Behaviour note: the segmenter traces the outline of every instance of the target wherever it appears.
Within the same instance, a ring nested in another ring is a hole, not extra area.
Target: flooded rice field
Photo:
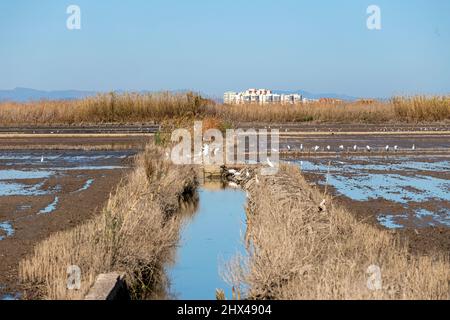
[[[245,250],[243,238],[246,230],[246,221],[245,208],[246,196],[243,191],[235,189],[224,189],[205,185],[199,191],[199,201],[197,207],[186,217],[185,224],[182,230],[180,245],[177,251],[173,265],[167,267],[170,284],[170,299],[185,299],[190,300],[194,299],[207,300],[215,299],[216,289],[222,289],[228,299],[232,297],[232,289],[222,275],[228,261],[238,253],[245,255]]]
[[[297,159],[293,161],[301,168],[308,180],[319,184],[322,188],[331,192],[338,196],[347,198],[352,206],[359,207],[375,215],[378,223],[389,229],[415,228],[434,227],[450,227],[450,156],[416,156],[412,157],[400,156],[374,156],[338,157]]]
[[[77,225],[92,215],[97,209],[101,208],[104,203],[130,165],[128,157],[134,155],[135,151],[53,151],[45,150],[19,151],[0,151],[0,299],[16,299],[20,297],[17,293],[18,284],[17,273],[18,262],[31,251],[34,245],[52,233]]]

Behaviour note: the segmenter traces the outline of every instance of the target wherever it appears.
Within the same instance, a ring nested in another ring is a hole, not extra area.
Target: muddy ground
[[[56,134],[52,136],[48,135],[44,137],[34,138],[31,136],[15,135],[11,135],[0,135],[0,150],[19,150],[23,149],[58,150],[72,150],[76,149],[81,150],[142,150],[144,147],[152,138],[146,135],[130,136],[125,135],[121,136],[110,136],[106,135],[92,136],[88,136],[78,135],[70,137],[62,137]]]
[[[21,291],[17,271],[19,261],[33,250],[33,246],[53,233],[73,227],[92,217],[103,205],[129,168],[111,170],[71,170],[60,175],[50,177],[40,188],[51,192],[38,196],[24,195],[0,196],[0,222],[11,222],[15,233],[8,237],[5,225],[0,232],[0,267],[0,298],[5,294],[14,294]],[[450,128],[448,124],[428,126],[420,125],[329,125],[291,124],[278,126],[283,134],[280,138],[280,148],[286,151],[288,145],[293,149],[292,153],[298,152],[302,143],[304,148],[300,156],[307,157],[334,157],[362,155],[369,157],[376,154],[383,154],[386,158],[398,156],[402,153],[427,153],[450,157]],[[46,128],[50,135],[34,138],[28,136],[0,134],[0,153],[24,150],[33,150],[44,155],[48,152],[67,149],[86,150],[139,150],[152,138],[147,135],[137,136],[128,135],[116,136],[111,135],[85,136],[79,130],[74,137],[51,134],[52,129]],[[439,226],[432,227],[406,223],[404,228],[389,231],[399,234],[408,241],[412,251],[432,255],[434,251],[450,253],[450,228]],[[333,194],[337,203],[344,205],[359,218],[382,229],[378,217],[388,209],[392,215],[404,215],[404,208],[396,203],[379,199],[367,201],[356,201],[342,195],[328,185],[327,190]],[[324,174],[305,173],[308,181],[323,189]],[[432,211],[438,206],[450,209],[449,203],[430,201],[419,205]],[[427,172],[428,175],[450,180],[449,172]],[[26,169],[26,164],[17,167],[0,163],[0,170],[17,169]],[[57,191],[58,202],[54,211],[39,214],[40,211],[45,211],[55,200]],[[40,180],[27,179],[20,182],[26,184],[33,185],[40,184]],[[90,178],[94,180],[87,190],[82,190]],[[317,145],[321,148],[318,152],[312,152],[311,148]],[[366,144],[372,146],[372,152],[368,153],[365,149]],[[401,149],[396,154],[392,149],[395,144]],[[129,160],[121,159],[123,166],[129,166]],[[392,147],[388,154],[384,149],[387,144]],[[356,153],[352,148],[355,144],[359,147]],[[339,145],[344,145],[344,151],[339,149]],[[112,164],[105,160],[102,165]],[[331,151],[325,149],[330,144]],[[265,128],[264,124],[256,128]],[[353,133],[344,135],[344,131]],[[413,144],[417,150],[412,150]]]
[[[53,233],[71,228],[82,223],[99,212],[124,175],[131,169],[132,162],[131,157],[136,151],[130,150],[119,154],[94,151],[89,152],[36,150],[32,151],[13,151],[0,151],[0,229],[0,298],[21,298],[22,287],[18,280],[18,269],[19,261],[33,252],[33,247]],[[26,178],[23,174],[36,174],[36,177]],[[41,163],[41,153],[43,158]]]
[[[413,253],[428,255],[435,253],[450,254],[450,228],[443,225],[437,225],[433,226],[423,221],[423,224],[415,224],[407,219],[402,220],[403,224],[403,228],[392,229],[388,229],[380,224],[378,217],[388,211],[392,216],[402,216],[407,215],[416,207],[427,208],[432,212],[437,206],[446,208],[450,211],[450,203],[434,200],[427,201],[424,203],[409,203],[409,210],[395,202],[382,199],[371,199],[367,201],[356,201],[343,195],[330,185],[324,186],[325,176],[321,174],[302,172],[307,181],[323,192],[332,195],[334,201],[337,205],[341,205],[354,214],[357,219],[371,224],[380,229],[385,230],[401,236],[403,240],[407,241],[410,248]],[[445,173],[447,177],[450,173]]]
[[[278,129],[282,132],[327,132],[331,133],[348,132],[409,132],[414,131],[427,133],[427,132],[450,131],[450,123],[446,122],[430,124],[412,123],[386,123],[376,124],[354,123],[324,123],[304,122],[302,123],[237,123],[235,127],[246,128],[257,128]]]

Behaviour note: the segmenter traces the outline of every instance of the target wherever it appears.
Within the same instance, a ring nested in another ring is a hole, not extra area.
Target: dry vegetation
[[[127,93],[123,94],[109,93],[78,100],[54,101],[44,101],[25,103],[0,103],[0,124],[7,125],[44,125],[65,124],[70,125],[75,124],[122,123],[162,122],[169,119],[177,119],[194,118],[205,112],[205,108],[208,101],[193,93],[179,94],[163,93],[147,94]]]
[[[20,263],[20,278],[31,297],[50,299],[80,299],[84,297],[98,274],[114,271],[122,271],[126,272],[134,297],[139,298],[151,296],[158,288],[162,287],[165,278],[162,266],[171,257],[174,247],[178,244],[180,218],[176,214],[187,200],[196,192],[197,182],[195,174],[189,166],[176,166],[166,160],[163,149],[150,145],[136,160],[136,168],[117,188],[116,192],[112,195],[100,214],[93,219],[71,230],[55,234],[36,246],[33,254]],[[70,264],[80,266],[82,273],[82,290],[67,290],[67,268]]]
[[[408,98],[394,98],[387,102],[375,102],[367,103],[363,101],[359,102],[343,103],[334,104],[329,102],[303,104],[297,105],[279,105],[261,106],[252,104],[250,105],[236,105],[222,106],[218,105],[213,107],[216,116],[226,121],[239,122],[269,122],[330,122],[349,123],[422,122],[450,121],[450,97],[418,97]]]
[[[248,226],[247,237],[250,241],[249,259],[238,259],[231,265],[230,280],[237,286],[248,287],[248,298],[253,299],[449,299],[450,264],[447,257],[432,253],[428,256],[418,256],[410,253],[406,243],[402,242],[395,234],[356,220],[350,212],[336,206],[326,197],[325,205],[319,208],[324,197],[322,193],[308,185],[296,167],[284,165],[276,176],[259,177],[259,184],[253,178],[244,184],[250,195],[248,206]],[[366,272],[370,265],[377,265],[381,268],[382,278],[382,289],[377,291],[368,290],[367,281],[369,276]]]
[[[64,124],[68,125],[110,123],[143,123],[156,122],[164,124],[169,121],[171,125],[181,124],[187,121],[208,119],[212,122],[217,122],[222,127],[227,127],[229,123],[246,122],[357,122],[361,123],[408,122],[434,122],[450,120],[450,96],[442,97],[428,97],[394,98],[387,102],[380,102],[368,100],[335,104],[329,101],[325,102],[294,105],[219,105],[194,93],[178,94],[165,93],[145,94],[129,93],[121,94],[109,93],[79,100],[61,101],[44,101],[25,103],[10,103],[6,102],[0,104],[0,125],[47,125]]]

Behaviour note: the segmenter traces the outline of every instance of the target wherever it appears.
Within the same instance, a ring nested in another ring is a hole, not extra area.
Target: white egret
[[[229,181],[228,186],[234,188],[239,188],[239,186],[234,182],[230,182]]]

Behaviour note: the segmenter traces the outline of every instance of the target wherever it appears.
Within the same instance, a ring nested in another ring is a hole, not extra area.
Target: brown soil
[[[97,150],[128,149],[142,149],[148,141],[153,138],[146,136],[90,136],[82,137],[84,136],[64,137],[56,135],[53,137],[37,137],[35,138],[22,136],[18,135],[19,136],[0,136],[0,150],[11,149],[75,149],[88,150],[92,149]]]
[[[18,267],[19,261],[32,252],[34,245],[56,232],[68,229],[85,221],[91,217],[101,208],[124,174],[128,169],[106,170],[72,171],[50,178],[42,188],[49,191],[59,185],[61,189],[57,194],[59,201],[54,212],[47,214],[37,214],[41,210],[53,202],[55,195],[33,196],[14,196],[2,197],[0,204],[0,221],[11,221],[15,232],[12,237],[7,237],[0,242],[0,298],[3,294],[21,292],[23,288],[18,282]],[[87,190],[76,192],[86,183],[87,179],[95,179],[92,184]]]

